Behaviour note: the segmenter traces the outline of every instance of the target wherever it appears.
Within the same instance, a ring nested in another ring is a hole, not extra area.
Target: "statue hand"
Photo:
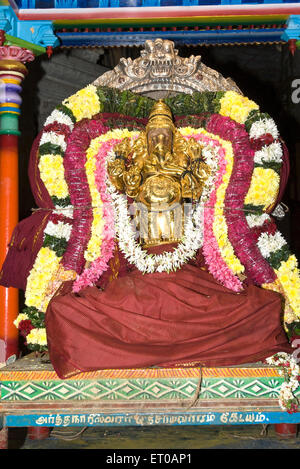
[[[126,187],[126,192],[127,192],[129,196],[135,196],[140,185],[141,181],[141,174],[139,168],[133,166],[129,168],[129,170],[124,173],[123,177],[124,183]]]
[[[116,177],[120,177],[122,176],[125,169],[125,163],[123,159],[115,159],[114,161],[109,163],[108,166],[108,172],[110,176],[116,178]]]
[[[187,145],[187,153],[189,157],[192,161],[195,160],[200,159],[202,155],[202,149],[200,145],[194,138],[190,138]]]

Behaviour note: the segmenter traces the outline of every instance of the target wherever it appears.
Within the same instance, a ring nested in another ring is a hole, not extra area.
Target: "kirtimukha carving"
[[[234,82],[229,78],[225,78],[218,72],[204,65],[201,60],[201,56],[191,56],[187,58],[180,57],[172,41],[158,38],[154,41],[148,39],[145,43],[145,48],[141,52],[141,56],[134,60],[130,58],[122,58],[119,63],[113,70],[102,75],[93,83],[97,86],[104,85],[124,90],[130,89],[131,91],[149,96],[155,96],[156,99],[171,93],[175,94],[182,92],[190,94],[196,91],[225,91],[234,90],[241,94],[241,92]]]

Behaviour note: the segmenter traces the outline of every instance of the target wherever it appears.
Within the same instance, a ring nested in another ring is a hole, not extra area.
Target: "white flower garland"
[[[217,154],[220,149],[220,146],[214,146],[209,144],[202,148],[202,154],[205,163],[209,166],[210,170],[210,174],[208,176],[202,191],[201,197],[201,201],[203,202],[207,201],[214,185],[216,174],[219,168]]]
[[[52,131],[48,132],[44,132],[42,135],[40,142],[40,146],[44,144],[49,143],[56,145],[58,145],[62,150],[64,153],[66,150],[67,144],[65,138],[65,136]]]
[[[196,204],[192,209],[191,215],[186,219],[184,229],[184,236],[182,242],[175,248],[173,252],[167,252],[157,255],[148,254],[138,243],[135,239],[136,233],[132,225],[128,210],[126,197],[118,193],[108,180],[108,186],[112,199],[116,216],[115,219],[115,228],[120,248],[129,262],[137,267],[142,273],[166,272],[175,271],[195,256],[196,252],[202,245],[202,238],[203,228],[202,224],[203,218],[203,204]]]
[[[258,215],[254,214],[246,215],[246,219],[249,227],[252,228],[260,226],[262,226],[266,220],[271,220],[270,216],[266,213],[261,214],[263,215]]]
[[[45,127],[48,125],[55,123],[63,124],[69,127],[71,132],[71,130],[75,127],[74,126],[72,119],[65,113],[56,109],[55,109],[46,120],[44,126]]]
[[[73,219],[74,213],[74,209],[73,205],[69,205],[65,207],[56,206],[52,213],[58,215],[62,215],[67,218],[72,219]]]
[[[265,145],[261,150],[256,150],[254,158],[254,162],[258,164],[271,163],[269,162],[281,163],[282,161],[282,156],[283,154],[281,144],[278,142],[274,142],[269,145]]]
[[[257,121],[253,123],[250,129],[249,134],[249,135],[251,139],[253,138],[257,139],[263,135],[266,134],[271,134],[275,140],[279,137],[279,133],[276,125],[273,119],[271,118],[265,118]]]
[[[260,251],[264,258],[266,258],[270,256],[270,254],[277,251],[287,244],[286,240],[284,238],[278,230],[275,234],[262,233],[259,238],[257,244]]]
[[[65,240],[69,241],[72,228],[70,224],[59,221],[58,223],[54,223],[51,221],[49,221],[44,231],[44,233],[54,237],[67,239]]]

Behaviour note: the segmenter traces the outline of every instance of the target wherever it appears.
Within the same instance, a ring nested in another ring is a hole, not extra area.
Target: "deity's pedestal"
[[[231,367],[209,368],[158,368],[105,370],[81,373],[65,380],[60,380],[50,363],[43,363],[31,354],[0,370],[0,381],[2,428],[0,439],[1,448],[10,447],[6,431],[11,427],[26,427],[28,439],[45,439],[54,427],[94,427],[155,426],[242,425],[275,426],[275,431],[279,437],[294,437],[300,418],[300,412],[291,414],[281,409],[278,400],[280,389],[284,379],[279,373],[276,367],[258,364]],[[300,394],[299,388],[295,396]]]

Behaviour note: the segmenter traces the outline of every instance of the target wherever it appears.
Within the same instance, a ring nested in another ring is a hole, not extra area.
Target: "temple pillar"
[[[13,231],[18,221],[19,204],[18,158],[18,142],[20,134],[19,127],[19,119],[21,103],[22,82],[28,72],[25,63],[34,60],[34,55],[31,51],[21,47],[0,45],[0,214],[0,267],[4,262]],[[19,294],[16,288],[5,288],[0,285],[0,366],[6,363],[10,357],[18,356],[18,331],[13,322],[18,315],[19,301]],[[2,33],[2,45],[4,40]]]

